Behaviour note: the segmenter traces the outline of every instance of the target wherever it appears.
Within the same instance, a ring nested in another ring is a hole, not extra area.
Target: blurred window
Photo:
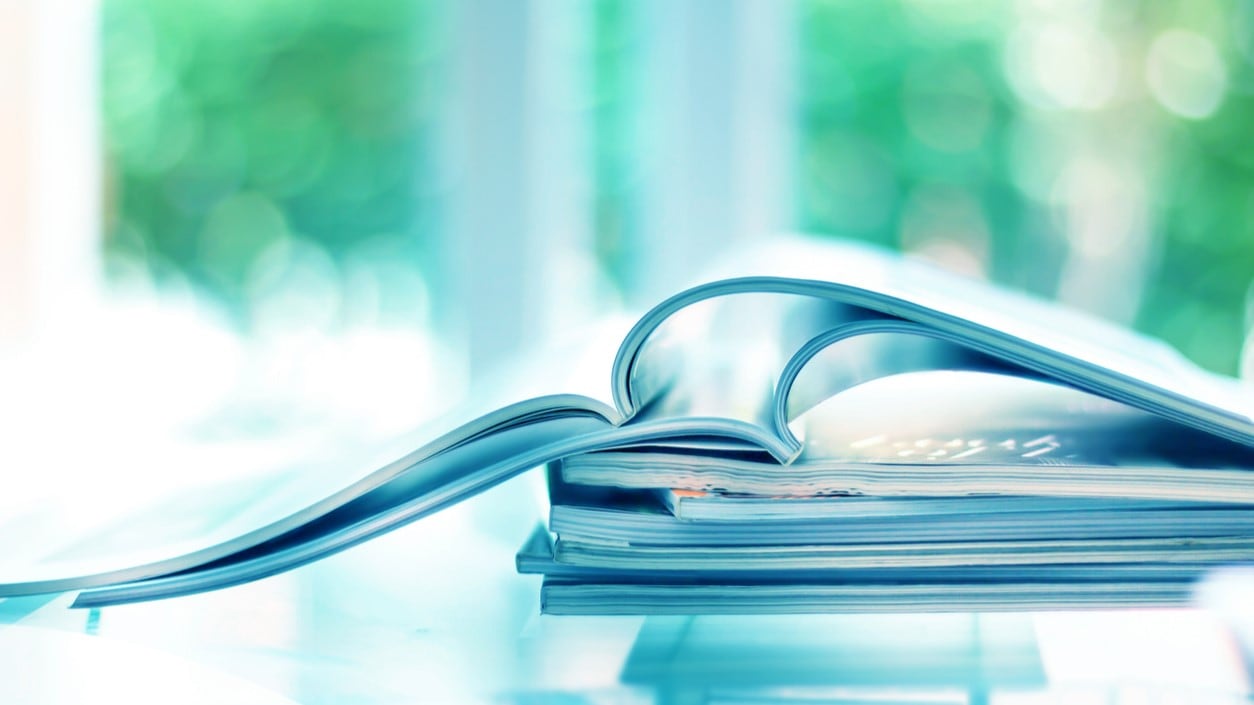
[[[784,48],[738,37],[727,43],[752,69],[772,62],[758,52],[794,52],[796,151],[792,163],[791,222],[802,230],[870,240],[1080,307],[1164,338],[1206,368],[1234,374],[1250,324],[1254,255],[1254,140],[1254,4],[1231,2],[1151,2],[1007,3],[970,0],[871,2],[800,0],[788,16],[794,41]],[[137,274],[214,293],[245,328],[295,313],[334,324],[427,318],[427,286],[443,286],[435,275],[448,171],[439,116],[451,92],[444,47],[450,3],[374,0],[364,2],[103,0],[103,64],[107,189],[106,247],[114,280]],[[587,34],[587,171],[592,182],[589,212],[598,272],[630,302],[648,285],[653,200],[649,186],[682,155],[649,153],[643,133],[659,127],[641,116],[674,95],[649,93],[654,76],[643,69],[665,4],[601,0],[575,15]],[[721,166],[701,163],[671,176],[674,183],[712,184]],[[724,45],[688,34],[691,52],[724,51]]]
[[[107,159],[105,244],[112,278],[149,277],[168,289],[188,285],[213,294],[243,327],[265,325],[268,318],[297,314],[333,325],[422,318],[424,250],[432,237],[437,192],[431,159],[436,123],[434,76],[439,54],[437,5],[407,0],[312,2],[298,0],[186,2],[179,0],[103,0],[103,113]]]

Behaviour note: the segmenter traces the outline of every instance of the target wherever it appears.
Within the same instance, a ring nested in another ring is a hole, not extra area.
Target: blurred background
[[[138,483],[173,473],[261,470],[281,453],[251,440],[386,436],[438,415],[521,350],[585,331],[611,314],[636,314],[687,283],[723,251],[788,230],[868,241],[1080,308],[1165,339],[1207,370],[1254,376],[1254,0],[797,0],[0,0],[0,418],[6,503],[27,503],[39,481],[53,494],[70,483],[103,489],[116,502]],[[121,608],[87,623],[90,633],[138,636],[202,656],[269,684],[331,703],[373,676],[362,664],[393,664],[397,692],[416,687],[413,666],[433,656],[414,633],[461,633],[464,617],[494,638],[465,662],[509,663],[516,635],[535,610],[535,582],[512,575],[512,553],[536,519],[514,485],[287,576],[195,599]],[[337,657],[300,671],[275,642]],[[212,454],[163,441],[215,444]],[[473,683],[454,668],[445,680]]]
[[[474,376],[523,347],[613,312],[641,310],[699,274],[703,262],[746,240],[789,230],[871,241],[1082,308],[1165,339],[1206,369],[1239,375],[1254,312],[1254,3],[1241,0],[1154,2],[1079,0],[992,2],[969,0],[526,1],[56,0],[6,3],[0,25],[5,113],[0,119],[0,338],[43,359],[58,358],[87,379],[122,379],[165,419],[195,416],[242,394],[336,417],[396,404],[414,414],[414,398],[455,398]],[[90,339],[93,355],[67,354]]]

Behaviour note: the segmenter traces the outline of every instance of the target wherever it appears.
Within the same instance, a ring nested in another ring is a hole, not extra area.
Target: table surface
[[[335,704],[430,703],[835,703],[1248,702],[1251,698],[1248,650],[1242,648],[1242,626],[1219,612],[1200,609],[987,614],[640,617],[555,617],[538,615],[538,578],[513,573],[513,555],[542,513],[537,477],[521,477],[468,502],[296,571],[221,591],[162,601],[92,610],[69,610],[70,595],[0,601],[0,703],[210,702]]]

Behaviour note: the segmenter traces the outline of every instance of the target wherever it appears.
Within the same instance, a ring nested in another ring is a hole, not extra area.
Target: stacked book
[[[542,607],[552,613],[658,613],[977,610],[1176,604],[1189,599],[1191,584],[1215,566],[1254,560],[1254,396],[1248,383],[1204,372],[1165,345],[1052,304],[958,277],[876,250],[845,244],[779,239],[652,308],[621,338],[605,394],[578,393],[561,373],[581,366],[576,358],[553,352],[545,369],[516,374],[523,387],[386,446],[339,455],[311,447],[316,459],[261,475],[200,479],[142,513],[87,530],[36,512],[0,517],[0,597],[77,590],[79,607],[162,598],[231,586],[297,567],[430,514],[533,468],[547,467],[552,501],[549,524],[529,539],[517,559],[521,572],[543,574]]]
[[[988,440],[959,437],[893,439],[889,436],[867,437],[859,450],[885,453],[873,460],[800,459],[787,467],[746,454],[669,448],[589,453],[564,459],[549,469],[552,504],[549,527],[538,529],[516,557],[520,573],[543,573],[542,610],[558,614],[656,614],[973,611],[1187,604],[1194,583],[1216,566],[1254,559],[1254,491],[1247,470],[1237,466],[1189,468],[1163,463],[1127,465],[1082,464],[1064,449],[1077,438],[1001,434]],[[944,460],[991,446],[985,463]],[[912,449],[927,460],[890,463],[888,456]]]
[[[764,396],[750,404],[793,453],[782,460],[766,449],[693,438],[567,456],[549,467],[551,515],[516,556],[519,572],[543,574],[542,609],[555,614],[652,613],[750,613],[997,610],[1174,605],[1190,602],[1194,584],[1217,566],[1254,560],[1254,487],[1249,443],[1184,406],[1217,399],[1244,416],[1254,389],[1203,375],[1160,344],[990,287],[959,281],[906,262],[883,259],[869,268],[883,274],[874,293],[841,291],[842,321],[802,343]],[[722,313],[696,337],[737,338],[730,321],[786,338],[776,320],[796,320],[796,300],[777,309],[728,300],[719,305],[748,313]],[[952,316],[933,321],[908,308],[898,321],[907,295]],[[755,378],[752,361],[735,360],[723,383]],[[1010,332],[1035,344],[1009,355],[1000,337]],[[693,393],[681,376],[666,393]],[[720,397],[706,374],[703,393]],[[1121,367],[1120,374],[1098,377],[1101,368]],[[979,330],[982,320],[998,320],[997,329]],[[1066,353],[1082,358],[1054,366]]]

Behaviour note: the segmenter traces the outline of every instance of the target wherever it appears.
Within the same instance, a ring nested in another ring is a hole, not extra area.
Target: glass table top
[[[526,475],[471,501],[299,570],[218,592],[97,610],[68,610],[73,595],[0,600],[0,702],[44,703],[178,702],[327,703],[798,703],[1222,703],[1251,701],[1250,636],[1254,635],[1254,582],[1208,588],[1213,609],[964,614],[635,617],[557,617],[538,614],[539,579],[515,574],[512,556],[540,517],[544,491],[539,478]]]

